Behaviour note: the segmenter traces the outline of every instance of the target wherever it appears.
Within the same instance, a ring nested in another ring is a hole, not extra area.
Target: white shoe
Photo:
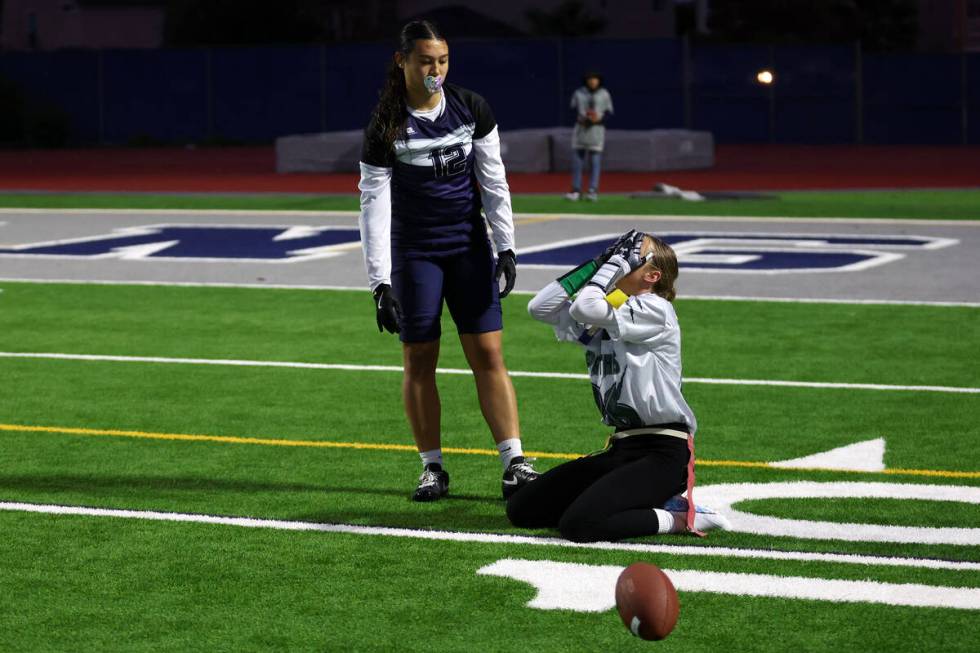
[[[565,196],[566,199],[572,201],[578,201],[580,198],[580,193],[575,191],[574,191],[567,193]]]
[[[696,504],[695,509],[694,529],[703,532],[711,530],[731,530],[731,524],[728,519],[708,506]],[[685,520],[688,507],[687,499],[679,494],[665,502],[663,509],[674,514],[677,519]]]
[[[702,506],[696,506],[696,510],[694,522],[694,529],[698,531],[705,532],[713,530],[731,530],[731,524],[729,520],[721,514]]]
[[[598,196],[597,192],[593,191],[589,191],[586,195],[586,200],[594,202],[598,200]]]

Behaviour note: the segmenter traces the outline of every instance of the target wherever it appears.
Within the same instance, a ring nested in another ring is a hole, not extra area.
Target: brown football
[[[646,640],[661,640],[668,636],[675,626],[679,613],[679,602],[677,593],[669,577],[657,566],[649,563],[637,562],[625,568],[618,578],[615,591],[616,605],[623,623],[632,634]]]

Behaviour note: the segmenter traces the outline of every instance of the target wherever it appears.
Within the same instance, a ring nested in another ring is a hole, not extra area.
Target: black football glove
[[[504,250],[498,254],[498,258],[495,273],[495,279],[498,284],[502,274],[505,278],[505,286],[500,292],[499,296],[501,299],[506,297],[514,287],[516,279],[516,254],[511,250]]]
[[[376,316],[379,332],[383,332],[385,329],[391,333],[400,333],[401,312],[399,304],[392,291],[390,285],[382,283],[375,288],[374,293],[374,301],[376,308]]]

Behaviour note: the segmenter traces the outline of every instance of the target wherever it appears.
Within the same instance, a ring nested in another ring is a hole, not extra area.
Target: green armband
[[[560,277],[557,280],[570,297],[576,294],[580,289],[586,285],[600,267],[595,260],[589,260]]]

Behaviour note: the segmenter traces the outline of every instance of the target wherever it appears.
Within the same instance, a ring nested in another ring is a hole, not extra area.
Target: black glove
[[[386,328],[390,333],[400,333],[401,312],[399,304],[394,296],[390,285],[382,283],[375,288],[374,293],[374,300],[376,308],[376,316],[379,332],[383,332]]]
[[[499,296],[501,299],[506,297],[514,287],[516,279],[516,254],[511,250],[504,250],[498,254],[498,258],[495,273],[495,279],[498,284],[502,273],[505,278],[505,287],[500,292]]]
[[[637,235],[636,229],[631,229],[622,235],[593,260],[597,264],[597,268],[606,263],[612,255],[618,251],[622,251],[632,246]]]

